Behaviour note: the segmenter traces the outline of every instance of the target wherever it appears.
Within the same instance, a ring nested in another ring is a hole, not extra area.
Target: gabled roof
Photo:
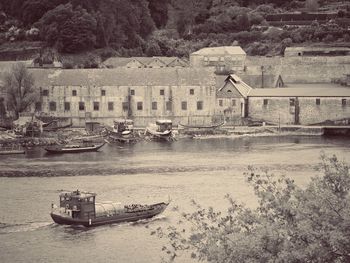
[[[211,69],[177,68],[166,67],[157,69],[149,68],[126,68],[104,69],[29,69],[35,80],[35,86],[39,87],[62,86],[96,86],[100,87],[105,86],[180,86],[192,85],[211,86],[215,86],[215,74]]]
[[[249,85],[242,81],[237,75],[233,74],[232,74],[228,76],[225,81],[225,85],[228,82],[232,84],[241,95],[245,98],[247,98],[248,95],[252,89]],[[218,91],[221,91],[225,86],[224,84]]]
[[[220,47],[209,47],[203,48],[197,51],[192,53],[191,55],[246,55],[245,51],[239,46],[222,46]]]
[[[184,67],[188,66],[188,64],[183,60],[177,57],[166,57],[157,56],[153,57],[113,57],[109,58],[105,61],[102,64],[109,68],[127,67],[130,62],[137,62],[141,64],[145,67],[146,67],[153,64],[151,63],[159,63],[159,66],[168,66],[170,67],[174,65],[180,65]]]

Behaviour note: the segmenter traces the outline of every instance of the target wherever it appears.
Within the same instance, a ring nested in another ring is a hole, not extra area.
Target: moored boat
[[[137,138],[134,133],[133,120],[127,119],[120,119],[118,120],[114,120],[114,124],[113,129],[112,131],[109,131],[109,138],[113,141],[123,143],[133,143],[137,141]]]
[[[0,146],[0,155],[4,155],[19,154],[24,154],[25,152],[25,151],[22,147],[18,146],[9,146],[11,147],[6,146],[2,146],[1,148]]]
[[[50,153],[75,153],[88,152],[97,151],[107,142],[104,142],[97,144],[90,142],[82,142],[84,143],[75,144],[57,145],[45,147],[45,150]]]
[[[60,204],[57,208],[53,205],[52,206],[51,216],[54,222],[58,224],[69,225],[81,225],[87,227],[107,224],[136,221],[153,217],[163,212],[169,204],[164,202],[148,205],[133,204],[129,205],[121,205],[120,203],[110,202],[99,203],[95,202],[97,194],[89,192],[82,192],[78,190],[71,192],[67,192],[59,194]]]
[[[155,125],[150,125],[146,128],[145,133],[147,135],[151,137],[151,139],[159,140],[164,141],[169,141],[173,139],[172,126],[172,121],[170,120],[157,120]]]

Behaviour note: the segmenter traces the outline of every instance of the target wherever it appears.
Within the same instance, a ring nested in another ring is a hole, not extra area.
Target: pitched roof
[[[230,82],[244,98],[246,98],[252,89],[252,88],[240,79],[237,75],[233,74],[231,74],[226,78],[225,83]],[[221,91],[225,85],[224,85],[217,91]]]
[[[169,57],[155,56],[153,57],[112,57],[103,62],[104,65],[111,68],[124,67],[126,67],[129,62],[133,61],[137,61],[142,64],[146,66],[158,60],[160,64],[164,64],[164,66],[169,66],[176,61],[180,62],[183,66],[187,66],[188,64],[183,60],[177,57]]]
[[[197,51],[192,53],[191,55],[246,55],[245,51],[239,46],[222,46],[220,47],[209,47],[203,48]]]
[[[29,69],[35,80],[35,85],[43,87],[54,86],[144,86],[148,85],[159,86],[201,85],[202,86],[215,86],[215,74],[210,68],[206,69],[182,68],[174,68],[168,67],[166,68],[151,69],[149,68],[126,68],[104,69]]]
[[[316,98],[317,97],[350,97],[350,88],[334,87],[331,88],[327,87],[308,87],[308,84],[304,84],[304,87],[296,88],[280,88],[258,89],[252,89],[249,93],[248,97],[312,97]]]

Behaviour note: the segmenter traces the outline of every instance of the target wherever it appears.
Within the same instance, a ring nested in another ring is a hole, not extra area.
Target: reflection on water
[[[25,176],[20,178],[0,177],[0,245],[1,262],[72,262],[78,260],[84,262],[160,262],[160,251],[165,242],[150,235],[150,228],[171,226],[177,222],[179,214],[172,207],[179,207],[180,211],[189,211],[193,209],[190,204],[193,198],[204,206],[212,206],[219,210],[224,211],[228,205],[223,196],[227,193],[249,206],[255,206],[257,202],[250,187],[246,183],[243,173],[249,165],[267,168],[276,173],[284,173],[291,177],[301,186],[306,185],[310,177],[318,173],[315,168],[319,162],[320,151],[330,154],[336,153],[341,159],[349,161],[350,138],[298,137],[251,137],[234,139],[215,139],[181,140],[169,143],[143,142],[132,145],[105,145],[100,152],[93,153],[48,155],[43,149],[33,148],[24,155],[0,157],[0,175],[17,176]],[[51,203],[58,201],[59,190],[71,190],[80,189],[97,192],[99,201],[119,201],[125,204],[132,203],[151,203],[168,200],[169,195],[173,201],[169,208],[159,217],[134,223],[128,223],[102,226],[89,229],[82,227],[60,226],[53,223],[49,215]],[[181,262],[197,262],[187,258]]]

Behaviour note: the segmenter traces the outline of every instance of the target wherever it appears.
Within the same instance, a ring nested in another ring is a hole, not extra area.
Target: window
[[[167,111],[171,111],[172,109],[172,102],[171,101],[167,101],[166,104],[166,109]]]
[[[56,102],[51,101],[49,104],[49,110],[52,111],[56,111]]]
[[[42,107],[41,102],[36,102],[35,105],[35,111],[42,111]],[[1,102],[1,97],[0,100]]]
[[[342,106],[346,106],[347,104],[347,100],[346,99],[342,99]]]
[[[101,96],[106,96],[106,90],[101,90]]]
[[[85,109],[85,103],[83,102],[79,102],[79,111],[84,111]]]
[[[95,111],[99,111],[99,102],[93,102],[93,110]]]
[[[72,90],[72,96],[77,96],[77,91],[76,90]]]
[[[66,111],[70,111],[70,102],[65,102],[64,105],[64,110]]]
[[[223,105],[223,100],[221,98],[219,101],[219,106],[222,107]]]
[[[161,89],[160,91],[160,95],[164,95],[165,93],[164,89]]]
[[[201,101],[197,101],[197,110],[203,110],[203,102]]]
[[[135,90],[131,89],[133,90],[130,90],[130,95],[135,95]]]
[[[122,102],[122,107],[123,111],[128,111],[129,109],[129,103],[127,102]]]
[[[152,102],[152,110],[157,110],[157,102]]]
[[[295,100],[296,99],[293,98],[289,99],[290,105],[290,106],[294,107],[295,105]]]
[[[143,110],[143,103],[141,102],[137,102],[137,110]]]
[[[181,104],[181,109],[183,110],[187,110],[187,102],[186,101],[182,101]]]
[[[42,92],[42,96],[48,96],[49,95],[49,91],[46,89],[45,88]]]
[[[236,100],[234,99],[232,99],[232,106],[236,106]]]
[[[316,105],[320,105],[320,101],[321,102],[319,98],[317,98],[316,101]]]
[[[190,95],[194,95],[194,89],[190,89]]]
[[[265,106],[268,105],[268,99],[264,99],[263,102],[264,107]]]
[[[227,93],[232,93],[232,91],[231,90],[227,90]]]
[[[114,109],[114,103],[112,102],[108,102],[108,109],[109,111],[113,111]]]

